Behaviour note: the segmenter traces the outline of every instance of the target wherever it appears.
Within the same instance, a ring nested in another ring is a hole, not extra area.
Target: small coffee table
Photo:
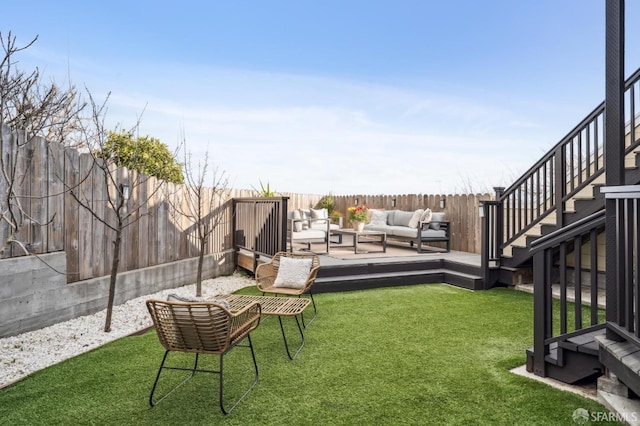
[[[353,241],[354,253],[368,253],[379,252],[386,253],[386,249],[387,237],[385,231],[372,231],[370,230],[358,231],[348,228],[346,229],[331,230],[332,234],[339,235],[348,235],[353,236]],[[376,243],[380,242],[382,246],[382,250],[372,251],[367,250],[365,251],[359,251],[359,244],[366,243]]]
[[[292,360],[299,354],[305,343],[304,333],[297,316],[302,316],[304,310],[310,303],[310,299],[306,298],[295,298],[268,296],[260,296],[229,294],[217,295],[216,298],[223,299],[229,302],[231,312],[236,312],[241,310],[245,307],[254,302],[258,302],[261,307],[261,315],[273,315],[278,317],[287,355]],[[294,354],[290,349],[282,321],[282,316],[294,316],[301,338],[301,343]]]

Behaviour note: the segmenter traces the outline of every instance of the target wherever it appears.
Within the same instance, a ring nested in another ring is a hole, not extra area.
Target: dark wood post
[[[501,253],[500,246],[502,243],[503,221],[503,212],[501,199],[505,189],[504,187],[494,187],[495,195],[495,201],[481,201],[480,204],[481,223],[482,227],[481,232],[481,267],[483,275],[483,284],[485,289],[489,289],[497,282],[499,273],[499,265]]]
[[[279,250],[285,252],[287,251],[287,243],[288,211],[288,201],[289,197],[282,197],[282,204],[281,213],[282,217],[280,218],[281,228],[281,246]]]
[[[489,289],[493,285],[489,263],[491,254],[490,249],[490,237],[491,239],[489,223],[491,212],[489,203],[484,201],[480,201],[481,225],[482,226],[481,233],[481,266],[483,277],[483,285],[484,289]]]
[[[624,0],[606,0],[606,92],[604,122],[605,126],[605,176],[606,186],[617,186],[624,185],[624,14]],[[605,200],[606,224],[606,309],[606,317],[607,321],[619,323],[623,321],[619,307],[622,301],[617,298],[624,296],[619,287],[623,283],[619,276],[623,269],[623,257],[618,255],[618,240],[616,236],[620,218],[616,211],[616,200],[609,199]],[[611,331],[607,330],[607,338],[617,338]]]
[[[554,200],[556,211],[556,224],[558,230],[564,226],[564,211],[563,200],[566,190],[566,180],[565,157],[564,145],[559,145],[555,150],[554,155],[555,159],[554,180],[553,184],[555,188],[554,193]]]
[[[549,335],[550,324],[547,323],[547,318],[546,314],[548,309],[547,302],[545,281],[546,273],[545,262],[546,250],[539,250],[533,254],[534,284],[534,351],[533,370],[535,375],[542,377],[547,377],[545,358],[548,352],[548,345],[544,342]]]

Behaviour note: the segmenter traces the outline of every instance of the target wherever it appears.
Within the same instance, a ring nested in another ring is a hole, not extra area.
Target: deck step
[[[637,346],[627,341],[617,341],[608,339],[604,334],[595,338],[600,348],[600,359],[605,367],[617,376],[619,380],[636,393],[640,395],[640,376],[637,371],[640,371],[640,348]]]
[[[546,372],[547,376],[560,381],[571,384],[588,378],[597,376],[602,373],[602,365],[599,359],[599,350],[596,338],[605,334],[603,329],[598,330],[586,331],[582,334],[577,335],[561,341],[553,343],[549,346],[549,352],[545,357]],[[527,367],[529,371],[533,371],[534,350],[531,348],[527,350]]]
[[[585,353],[594,356],[598,357],[598,344],[595,338],[604,334],[604,330],[595,330],[590,332],[573,337],[561,342],[559,342],[559,346],[572,351]]]
[[[379,265],[364,267],[362,265],[350,267],[345,266],[332,268],[321,268],[314,284],[314,293],[348,291],[403,285],[408,285],[432,283],[446,283],[472,290],[482,289],[484,279],[478,274],[474,274],[474,268],[467,265],[457,265],[453,262],[449,262],[445,265],[441,262],[417,262],[413,265],[405,263],[401,265],[397,264]]]

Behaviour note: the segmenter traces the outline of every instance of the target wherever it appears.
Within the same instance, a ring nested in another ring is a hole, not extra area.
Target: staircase
[[[612,327],[598,308],[598,266],[602,271],[605,248],[602,241],[598,242],[605,232],[604,195],[601,191],[605,184],[604,155],[604,118],[605,106],[604,101],[513,184],[508,189],[496,188],[496,201],[485,202],[483,213],[483,258],[484,276],[489,278],[486,286],[517,284],[516,273],[523,269],[530,271],[534,281],[534,347],[527,351],[527,369],[538,375],[571,383],[602,374],[602,346],[606,327]],[[626,185],[640,184],[640,113],[636,108],[640,84],[640,68],[625,82],[625,141],[624,176]],[[617,364],[612,360],[607,366],[612,371]],[[617,292],[623,295],[633,291],[626,288]],[[633,381],[640,389],[640,378]],[[570,300],[569,294],[575,294],[575,299]],[[640,348],[639,336],[635,347]],[[559,297],[553,294],[559,288]],[[606,283],[610,286],[620,283]]]
[[[551,233],[559,229],[556,209],[554,208],[537,222],[503,248],[503,268],[516,268],[530,265],[531,258],[530,249],[530,244],[538,238]],[[590,215],[604,208],[604,198],[599,189],[604,186],[605,177],[602,170],[598,175],[594,176],[592,180],[583,184],[580,190],[565,201],[563,212],[564,226],[573,223]],[[636,148],[625,156],[625,181],[629,184],[640,184],[640,148]],[[640,137],[640,125],[637,133]]]
[[[497,282],[488,284],[512,285],[514,272],[521,268],[530,268],[532,259],[530,252],[531,243],[541,236],[546,235],[582,219],[599,210],[604,208],[604,199],[599,190],[605,184],[604,163],[604,112],[605,106],[603,102],[512,185],[505,190],[497,187],[495,213],[491,216],[496,222],[488,229],[494,229],[488,240],[499,250],[489,259],[495,262]],[[630,107],[627,115],[625,167],[625,180],[627,184],[640,184],[640,114],[636,109],[634,100],[640,90],[640,68],[626,82],[626,95],[629,99],[627,103]]]

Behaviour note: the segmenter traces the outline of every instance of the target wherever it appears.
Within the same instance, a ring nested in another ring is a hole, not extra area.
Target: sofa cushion
[[[389,221],[389,225],[396,226],[404,226],[408,227],[414,213],[413,211],[407,211],[395,210],[393,217],[393,222]]]
[[[436,238],[440,239],[442,238],[446,238],[446,231],[441,229],[440,230],[430,229],[426,229],[428,230],[423,230],[421,234],[421,238]]]
[[[430,228],[434,230],[439,230],[441,229],[441,225],[439,222],[445,221],[445,213],[443,212],[433,212],[430,224]]]
[[[388,211],[384,210],[376,210],[372,209],[371,211],[370,209],[370,216],[369,223],[373,225],[384,226],[388,225],[387,224],[388,215]]]
[[[303,229],[302,231],[293,233],[292,238],[293,241],[308,240],[324,240],[326,233],[324,230],[316,229]]]
[[[415,211],[414,211],[413,215],[410,220],[408,224],[409,228],[417,228],[424,211],[425,210],[419,209]]]
[[[386,234],[393,236],[413,238],[417,238],[418,232],[418,228],[412,228],[405,226],[389,226]]]
[[[391,227],[390,226],[385,224],[383,225],[375,223],[369,223],[364,225],[364,230],[375,231],[384,232],[389,233],[389,231]]]
[[[309,229],[326,231],[328,227],[328,224],[326,220],[310,220],[309,223]]]

